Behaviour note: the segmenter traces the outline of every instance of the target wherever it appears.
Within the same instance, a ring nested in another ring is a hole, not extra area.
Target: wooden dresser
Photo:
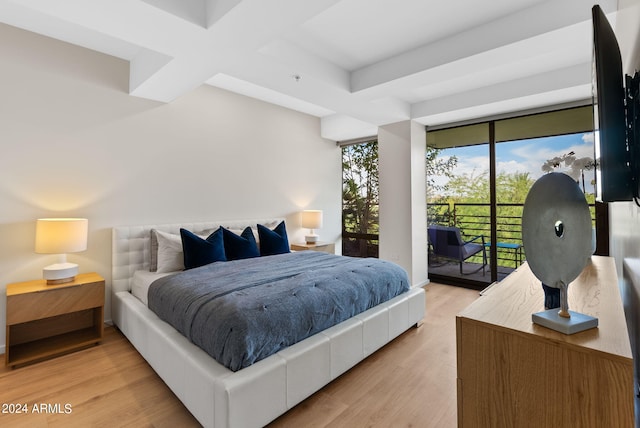
[[[600,318],[598,328],[571,335],[566,335],[531,323],[531,314],[543,310],[544,295],[540,282],[534,276],[526,263],[490,290],[457,316],[458,427],[634,427],[634,393],[632,356],[614,262],[612,258],[593,256],[591,261],[580,276],[568,287],[569,309]]]

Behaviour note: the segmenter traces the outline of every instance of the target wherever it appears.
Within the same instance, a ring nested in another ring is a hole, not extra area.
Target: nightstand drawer
[[[7,296],[7,325],[10,325],[54,316],[77,311],[103,306],[104,298],[104,283],[99,284],[85,284],[72,287],[59,288],[32,293]]]

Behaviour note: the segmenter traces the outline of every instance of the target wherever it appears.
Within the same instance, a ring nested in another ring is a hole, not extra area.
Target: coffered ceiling
[[[339,140],[374,134],[380,125],[411,119],[427,125],[438,125],[509,112],[539,108],[589,99],[591,95],[591,1],[577,0],[128,0],[0,0],[0,22],[19,27],[130,61],[130,95],[168,103],[205,83],[321,117],[323,137]],[[604,0],[600,4],[614,25],[617,0]]]

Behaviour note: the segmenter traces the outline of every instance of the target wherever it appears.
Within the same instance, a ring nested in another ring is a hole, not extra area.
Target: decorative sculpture
[[[550,309],[532,315],[533,322],[566,334],[571,334],[597,326],[598,319],[569,310],[567,294],[568,285],[580,274],[590,259],[592,252],[592,233],[591,218],[587,202],[576,182],[564,173],[549,173],[537,180],[530,190],[525,201],[522,220],[522,236],[529,267],[534,274],[545,286],[560,289],[560,309]]]

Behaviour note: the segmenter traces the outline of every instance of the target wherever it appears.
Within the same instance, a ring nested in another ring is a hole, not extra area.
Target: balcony
[[[428,223],[459,227],[462,237],[466,241],[478,236],[483,236],[488,258],[491,242],[490,203],[436,203],[428,205]],[[509,274],[525,261],[526,256],[522,242],[522,216],[523,204],[497,204],[497,216],[496,220],[497,236],[497,275],[499,281]],[[489,265],[485,274],[477,268],[482,267],[482,257],[481,253],[466,260],[463,265],[463,274],[460,274],[458,262],[441,258],[434,256],[430,246],[429,258],[429,276],[446,277],[456,280],[487,282],[491,282],[491,275]]]
[[[456,227],[460,229],[463,240],[468,240],[483,234],[487,249],[487,257],[489,257],[491,229],[490,203],[433,203],[428,205],[428,223]],[[496,229],[498,246],[497,251],[497,275],[499,281],[512,272],[526,260],[526,253],[522,240],[522,203],[502,203],[497,205]],[[441,281],[445,278],[454,283],[491,283],[491,274],[488,264],[484,276],[481,268],[482,264],[481,253],[466,260],[463,266],[463,272],[461,276],[458,261],[435,257],[429,248],[429,277]],[[343,230],[343,255],[358,257],[378,257],[378,235],[357,233]],[[595,206],[590,203],[591,219],[595,219]]]
[[[497,274],[498,280],[502,279],[523,263],[526,259],[526,252],[522,240],[522,219],[523,203],[498,203],[497,207],[496,220],[497,248]],[[428,224],[435,224],[459,227],[464,241],[469,240],[483,234],[488,252],[491,240],[490,203],[433,203],[428,206]],[[482,258],[481,253],[466,260],[464,264],[464,274],[460,274],[458,262],[435,257],[430,250],[429,269],[430,277],[434,276],[438,278],[445,277],[466,282],[471,281],[490,282],[491,278],[490,271],[483,275],[482,270],[477,268],[482,266]],[[595,221],[595,205],[590,204],[591,218]]]
[[[484,235],[486,243],[490,243],[490,205],[479,203],[455,203],[453,204],[429,204],[429,224],[451,225],[460,228],[463,239],[467,240],[479,235]],[[498,275],[500,279],[509,274],[526,259],[522,245],[521,222],[523,204],[498,204]],[[343,230],[342,234],[343,250],[343,255],[358,257],[378,257],[378,234],[364,234]],[[435,257],[429,250],[429,274],[483,282],[490,281],[491,275],[488,267],[485,275],[482,275],[482,270],[468,275],[460,275],[458,262]],[[475,271],[482,266],[482,256],[474,256],[464,262],[464,271]],[[501,247],[505,243],[518,244],[517,250]],[[490,250],[487,244],[487,255]]]

